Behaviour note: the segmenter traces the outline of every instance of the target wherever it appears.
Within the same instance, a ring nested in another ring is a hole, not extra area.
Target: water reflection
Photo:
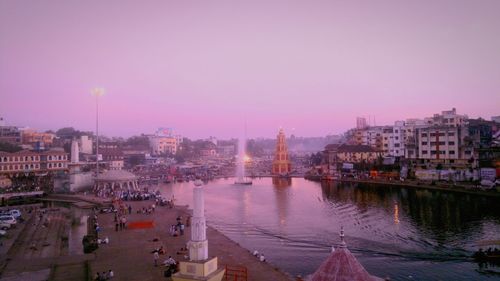
[[[281,231],[282,227],[286,225],[288,208],[289,200],[289,189],[292,183],[291,178],[283,178],[273,177],[272,182],[274,189],[275,196],[278,215],[278,221]]]
[[[448,193],[437,191],[375,186],[374,185],[325,182],[322,186],[323,196],[333,202],[345,204],[353,204],[361,210],[372,209],[381,209],[388,213],[393,213],[395,223],[399,224],[402,215],[411,219],[411,223],[417,225],[421,230],[431,233],[439,243],[445,243],[455,241],[458,236],[470,235],[474,236],[482,231],[479,223],[485,220],[492,220],[500,224],[500,208],[496,208],[498,198],[482,197],[468,194],[454,193]]]
[[[265,251],[269,262],[293,275],[313,273],[329,254],[331,246],[339,242],[338,231],[341,225],[345,227],[348,246],[370,273],[380,276],[390,276],[392,280],[409,280],[409,274],[416,280],[486,280],[476,271],[477,265],[468,258],[476,248],[476,240],[498,240],[500,231],[500,210],[495,209],[500,200],[455,193],[370,185],[309,182],[303,179],[263,178],[255,179],[251,187],[235,187],[232,179],[211,181],[207,184],[205,196],[209,225],[214,226],[249,250]],[[162,194],[178,198],[180,204],[192,204],[192,185],[185,183],[176,184],[160,187]]]
[[[395,224],[399,224],[400,223],[399,216],[399,208],[397,202],[394,206],[394,222]]]

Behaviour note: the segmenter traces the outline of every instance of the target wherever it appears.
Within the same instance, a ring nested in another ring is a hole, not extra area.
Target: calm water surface
[[[500,280],[499,276],[479,273],[479,266],[468,258],[477,248],[475,242],[482,240],[500,240],[500,199],[455,193],[353,184],[322,184],[297,178],[290,180],[254,179],[252,186],[238,186],[233,184],[233,179],[211,181],[205,185],[206,212],[208,223],[247,249],[264,253],[269,262],[293,275],[307,275],[313,273],[329,254],[331,246],[340,243],[339,232],[341,225],[345,228],[347,246],[371,274],[396,280]],[[160,185],[161,192],[168,197],[175,196],[178,204],[192,204],[193,182]]]

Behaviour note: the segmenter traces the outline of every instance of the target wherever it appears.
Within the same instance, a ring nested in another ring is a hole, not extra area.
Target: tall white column
[[[193,189],[194,204],[193,215],[191,222],[191,239],[188,243],[190,261],[202,261],[208,259],[208,241],[206,238],[206,220],[204,214],[204,195],[202,187],[197,187]]]
[[[79,161],[79,151],[78,144],[76,140],[73,140],[71,144],[71,163],[78,163]]]

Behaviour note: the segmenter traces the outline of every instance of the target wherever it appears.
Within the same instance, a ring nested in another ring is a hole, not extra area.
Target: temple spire
[[[342,225],[341,227],[340,235],[341,241],[341,245],[338,247],[342,248],[346,248],[347,246],[347,245],[344,239],[345,237],[344,231],[344,227]]]
[[[286,175],[288,176],[291,171],[291,162],[289,158],[288,151],[286,143],[286,137],[283,129],[281,127],[277,136],[277,141],[273,164],[272,167],[272,174],[280,176]]]

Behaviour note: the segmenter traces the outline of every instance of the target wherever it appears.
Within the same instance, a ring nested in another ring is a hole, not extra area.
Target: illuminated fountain
[[[249,157],[245,154],[246,138],[241,138],[239,139],[238,144],[238,153],[237,160],[236,177],[235,184],[242,185],[251,185],[253,180],[249,179],[251,178],[245,177],[245,161],[249,161]]]

